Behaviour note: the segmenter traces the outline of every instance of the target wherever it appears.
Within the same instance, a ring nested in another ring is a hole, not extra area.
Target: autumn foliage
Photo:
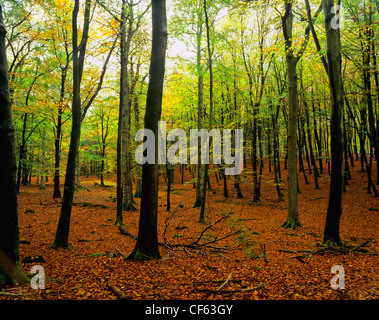
[[[329,176],[323,175],[320,179],[320,190],[314,190],[314,186],[304,184],[304,180],[300,178],[299,210],[302,226],[293,231],[279,227],[286,215],[286,200],[279,203],[272,183],[274,175],[265,168],[262,180],[262,202],[253,203],[249,169],[245,169],[241,186],[245,198],[237,199],[232,184],[232,179],[228,179],[230,198],[224,198],[222,182],[217,183],[214,174],[210,175],[212,189],[208,190],[208,198],[205,223],[198,223],[198,208],[192,208],[195,191],[186,169],[185,183],[181,185],[181,175],[177,167],[171,197],[171,211],[166,211],[166,190],[163,174],[160,177],[158,221],[158,237],[162,259],[136,263],[124,260],[125,255],[132,251],[135,245],[134,239],[121,233],[118,227],[114,225],[116,208],[115,197],[115,183],[113,179],[106,181],[107,187],[100,187],[97,177],[89,177],[82,180],[83,189],[75,194],[68,250],[61,249],[55,250],[50,247],[59,215],[60,201],[51,198],[53,184],[48,182],[46,191],[41,191],[34,183],[24,188],[19,196],[20,252],[23,269],[27,274],[33,264],[43,265],[46,275],[45,290],[34,290],[27,286],[4,289],[0,295],[0,299],[237,299],[378,299],[377,237],[379,201],[371,195],[367,195],[365,174],[354,170],[352,174],[353,178],[346,189],[341,226],[341,238],[351,249],[369,239],[371,240],[359,250],[351,252],[334,251],[317,253],[322,248],[322,234],[325,221]],[[342,265],[345,271],[345,290],[333,290],[330,285],[332,275],[330,271],[333,265]],[[138,213],[127,211],[124,215],[124,228],[131,236],[138,233]],[[286,183],[281,187],[286,199]],[[139,209],[139,198],[135,204]]]
[[[206,0],[137,0],[14,0],[0,2],[0,187],[0,300],[83,300],[196,300],[316,299],[321,300],[378,299],[379,129],[379,83],[378,62],[379,6],[377,0],[343,1],[329,0],[266,0],[244,1]],[[201,136],[202,153],[192,148],[188,139],[193,129],[212,134],[212,142],[207,148]],[[219,141],[214,132],[233,132],[231,142],[222,152],[215,147]],[[38,288],[35,283],[37,269],[44,270],[44,285]],[[136,161],[143,148],[149,155],[147,163]],[[210,153],[210,163],[192,161],[202,159],[204,148]],[[244,170],[227,173],[238,160]],[[158,147],[165,145],[163,157],[178,160],[163,162]],[[178,129],[183,135],[170,135],[171,129]],[[146,141],[137,136],[144,129]],[[336,285],[336,269],[342,280]]]

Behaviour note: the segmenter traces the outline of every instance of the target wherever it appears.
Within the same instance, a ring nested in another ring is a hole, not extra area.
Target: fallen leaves
[[[276,201],[275,190],[269,182],[272,175],[265,170],[262,179],[261,201],[258,205],[250,202],[251,184],[247,179],[240,184],[245,199],[235,199],[232,180],[228,180],[229,198],[224,200],[222,183],[217,184],[211,174],[212,191],[208,196],[205,224],[198,222],[199,208],[192,208],[195,192],[191,183],[181,185],[181,175],[176,173],[171,196],[171,212],[166,211],[166,194],[163,187],[159,192],[158,234],[162,259],[137,263],[123,260],[133,250],[138,232],[138,212],[124,211],[124,226],[114,226],[116,214],[115,188],[103,188],[93,183],[93,178],[81,178],[85,189],[75,193],[69,240],[72,246],[67,250],[50,248],[55,234],[60,209],[59,202],[51,200],[52,184],[46,184],[47,190],[42,191],[35,185],[26,186],[19,197],[20,251],[23,270],[28,273],[33,264],[41,264],[45,270],[45,290],[36,291],[29,288],[7,288],[0,292],[0,299],[233,299],[378,299],[377,239],[379,201],[364,192],[366,182],[358,179],[346,188],[341,225],[341,237],[346,246],[336,248],[320,247],[325,219],[328,194],[328,180],[320,178],[320,190],[315,190],[300,179],[299,215],[302,226],[294,230],[279,228],[286,216],[286,206]],[[332,266],[337,264],[344,266],[346,275],[344,290],[333,290],[330,286]],[[42,257],[45,261],[32,259]],[[163,177],[159,185],[164,186]]]

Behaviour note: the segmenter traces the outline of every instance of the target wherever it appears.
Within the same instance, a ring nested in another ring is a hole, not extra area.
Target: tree
[[[130,140],[131,130],[131,110],[133,90],[132,86],[130,84],[128,71],[132,39],[135,34],[141,26],[141,20],[151,6],[147,6],[146,9],[135,18],[134,6],[138,5],[132,0],[129,1],[123,0],[122,5],[123,9],[120,22],[121,32],[121,52],[120,93],[120,112],[121,118],[118,120],[121,121],[121,147],[122,189],[123,193],[122,200],[122,206],[123,210],[137,210],[133,205],[131,165]]]
[[[209,83],[209,102],[210,106],[209,115],[209,131],[213,130],[212,129],[213,115],[213,81],[212,52],[210,40],[210,26],[207,5],[208,7],[207,0],[203,0],[204,12],[205,17],[206,33],[207,44],[208,62],[209,74],[210,78]],[[205,164],[204,178],[203,185],[203,191],[199,221],[204,223],[205,219],[205,213],[206,191],[207,191],[206,184],[209,178],[208,175],[209,164]],[[209,148],[209,143],[206,147]]]
[[[285,1],[285,13],[282,17],[282,24],[283,34],[285,41],[285,47],[287,68],[288,86],[288,103],[289,107],[288,120],[288,132],[287,136],[288,158],[288,196],[287,219],[281,227],[294,229],[298,226],[301,226],[298,216],[298,206],[297,195],[298,191],[297,176],[297,132],[298,110],[298,97],[297,64],[306,50],[309,40],[310,28],[309,23],[304,32],[304,38],[298,53],[295,54],[293,44],[293,21],[294,17],[293,10],[293,6],[294,0]]]
[[[73,87],[72,110],[72,119],[71,138],[67,163],[65,183],[61,211],[56,234],[52,247],[55,248],[59,247],[68,248],[68,239],[72,206],[75,187],[75,174],[79,153],[79,147],[82,123],[90,107],[100,92],[108,64],[112,53],[116,45],[118,38],[118,33],[105,59],[97,85],[94,91],[90,90],[83,107],[81,103],[81,83],[82,79],[88,39],[91,11],[91,0],[86,0],[85,5],[84,18],[81,42],[78,46],[78,31],[77,22],[79,10],[79,0],[75,0],[75,3],[72,15],[72,43],[73,49],[72,53],[73,59]]]
[[[165,70],[165,61],[167,41],[166,0],[152,0],[152,41],[151,58],[149,74],[149,80],[144,121],[144,128],[152,131],[155,136],[155,164],[144,163],[142,169],[142,190],[140,214],[138,238],[134,249],[127,259],[135,261],[150,259],[159,259],[160,255],[158,247],[157,232],[157,216],[158,194],[158,123],[161,119],[163,86]]]
[[[329,197],[323,241],[327,245],[342,245],[339,233],[339,226],[342,213],[343,168],[343,140],[342,117],[344,106],[344,101],[342,75],[342,63],[341,42],[340,29],[333,27],[332,22],[336,15],[334,0],[323,0],[323,8],[325,19],[325,25],[327,44],[327,49],[328,71],[332,107],[331,111],[330,128],[331,171],[331,175]]]
[[[193,45],[196,53],[196,60],[197,92],[197,128],[199,131],[204,128],[204,81],[205,69],[203,65],[203,45],[202,43],[205,20],[203,16],[204,8],[203,0],[195,0],[183,2],[184,1],[177,0],[174,7],[178,8],[178,13],[171,18],[170,31],[184,43]],[[197,170],[196,197],[193,207],[201,207],[203,202],[204,192],[204,185],[206,170],[206,165],[198,161]],[[191,40],[195,37],[195,41]]]
[[[260,118],[260,109],[263,97],[267,77],[270,66],[275,53],[271,55],[269,62],[268,59],[269,53],[267,53],[266,40],[265,40],[269,33],[268,23],[266,15],[264,13],[270,5],[268,1],[266,1],[259,6],[256,24],[257,26],[253,31],[257,33],[258,47],[257,58],[250,52],[246,52],[246,47],[250,47],[244,43],[246,42],[245,35],[246,26],[242,19],[245,19],[244,14],[241,18],[241,46],[243,61],[249,84],[249,102],[251,110],[248,111],[252,114],[252,125],[249,131],[251,131],[252,158],[253,182],[253,202],[260,202],[261,176],[263,168],[263,164],[262,153],[261,155],[259,173],[258,170],[258,149],[262,150],[262,141],[261,137],[262,125],[262,121]],[[259,61],[257,71],[256,73],[256,61],[252,62],[254,58]],[[251,35],[246,38],[253,38]],[[267,68],[265,71],[265,64]]]
[[[197,126],[198,130],[202,130],[204,121],[204,72],[202,64],[202,52],[201,47],[203,28],[202,13],[204,8],[200,0],[197,5],[196,12],[196,18],[197,22],[196,27],[196,57],[197,83],[197,95],[198,117]],[[201,164],[199,160],[197,175],[196,193],[196,197],[194,207],[201,207],[205,201],[204,196],[206,193],[205,182],[207,178],[207,169],[205,164]]]
[[[72,112],[72,120],[71,137],[67,165],[64,192],[60,216],[56,234],[52,247],[56,248],[59,247],[68,248],[68,240],[71,212],[73,200],[75,183],[75,179],[76,159],[78,154],[82,116],[81,107],[80,86],[82,77],[85,54],[86,46],[88,38],[88,34],[90,19],[90,14],[91,0],[86,0],[85,7],[84,24],[82,38],[79,49],[78,42],[78,33],[77,22],[79,10],[79,0],[75,0],[75,3],[72,15],[72,19],[73,69],[73,89]]]
[[[0,288],[6,284],[18,284],[27,283],[28,280],[21,268],[19,261],[19,234],[17,204],[16,175],[16,167],[15,134],[11,110],[11,102],[9,89],[8,68],[6,53],[5,39],[6,31],[3,19],[3,13],[2,4],[0,1],[0,151],[0,201],[1,205],[0,216]]]

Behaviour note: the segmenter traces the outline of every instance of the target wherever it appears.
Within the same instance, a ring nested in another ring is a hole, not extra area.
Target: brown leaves
[[[372,299],[377,297],[378,287],[375,281],[377,272],[377,257],[373,256],[378,250],[377,240],[378,218],[375,209],[379,208],[378,200],[367,194],[364,189],[366,183],[358,179],[359,173],[351,172],[358,178],[350,183],[344,196],[344,205],[341,226],[341,237],[346,245],[336,249],[320,247],[328,197],[328,179],[320,179],[320,190],[315,190],[299,178],[299,186],[302,192],[299,196],[299,215],[302,226],[294,230],[279,228],[286,216],[286,207],[284,202],[278,205],[274,188],[271,183],[274,174],[264,170],[262,178],[261,203],[251,203],[251,183],[248,179],[240,183],[245,199],[236,199],[235,190],[231,188],[232,182],[228,179],[229,197],[225,202],[222,181],[218,184],[211,173],[212,192],[208,193],[205,224],[198,222],[199,208],[192,208],[195,192],[191,184],[180,184],[181,175],[176,172],[171,197],[171,212],[166,212],[166,194],[163,177],[160,181],[158,223],[158,232],[162,260],[135,263],[123,260],[135,247],[135,239],[126,236],[119,231],[126,230],[132,237],[138,234],[138,212],[124,211],[124,227],[118,227],[113,224],[116,217],[116,203],[112,201],[116,188],[104,188],[94,184],[94,178],[81,178],[85,190],[75,193],[69,240],[71,247],[66,250],[54,250],[49,247],[53,240],[59,215],[59,205],[51,200],[52,184],[47,184],[47,191],[40,191],[36,185],[24,186],[19,198],[20,250],[21,258],[43,256],[45,262],[35,262],[45,268],[45,288],[37,296],[42,299],[349,299]],[[345,268],[345,290],[333,290],[330,285],[332,266],[338,264]],[[29,299],[37,294],[31,289],[26,294],[6,288],[0,299]],[[25,263],[21,266],[27,274],[34,263]],[[193,178],[185,170],[185,180]],[[286,182],[285,171],[282,178]]]

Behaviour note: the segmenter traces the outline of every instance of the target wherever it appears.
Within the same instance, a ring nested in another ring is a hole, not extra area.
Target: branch
[[[123,300],[129,300],[133,298],[124,294],[126,293],[123,292],[115,286],[109,281],[107,283],[107,287],[115,294],[118,299]]]
[[[320,5],[313,19],[312,18],[311,13],[311,9],[309,4],[309,0],[305,0],[305,2],[307,14],[309,26],[312,33],[313,38],[318,52],[320,56],[320,58],[323,64],[324,68],[328,75],[328,64],[325,57],[321,52],[321,48],[319,40],[316,32],[314,26],[314,22],[321,11],[322,7],[322,2]]]
[[[85,117],[88,110],[92,104],[96,97],[100,91],[102,86],[103,80],[106,72],[107,66],[113,51],[116,45],[118,38],[120,34],[118,33],[108,54],[103,66],[101,75],[96,89],[94,93],[84,108],[82,115],[82,121],[83,121]]]

